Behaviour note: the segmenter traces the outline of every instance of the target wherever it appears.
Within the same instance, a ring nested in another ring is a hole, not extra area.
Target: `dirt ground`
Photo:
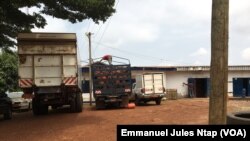
[[[116,126],[119,124],[183,124],[208,124],[208,104],[209,102],[207,98],[203,99],[194,98],[194,99],[163,100],[161,105],[155,105],[155,103],[150,103],[146,105],[138,106],[133,109],[117,109],[95,110],[94,106],[90,108],[89,104],[84,104],[84,111],[81,113],[69,113],[69,109],[66,108],[50,111],[48,115],[38,116],[33,116],[32,111],[19,113],[14,113],[12,120],[3,120],[1,115],[0,118],[0,141],[14,141],[18,140],[29,141],[66,141],[70,140],[75,141],[116,141]],[[250,101],[246,100],[228,100],[228,112],[247,110],[250,110]]]

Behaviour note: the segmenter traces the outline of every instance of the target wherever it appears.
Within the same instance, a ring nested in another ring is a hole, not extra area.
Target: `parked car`
[[[24,98],[23,96],[23,92],[10,92],[9,94],[8,92],[8,97],[10,97],[12,101],[12,110],[15,111],[22,111],[26,110],[27,111],[31,109],[32,107],[32,99],[30,98]]]
[[[12,103],[11,99],[6,95],[8,94],[0,94],[0,112],[1,116],[3,113],[3,118],[6,119],[11,119],[12,117]]]

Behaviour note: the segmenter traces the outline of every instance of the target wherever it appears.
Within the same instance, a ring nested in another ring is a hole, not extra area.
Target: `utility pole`
[[[229,0],[213,0],[212,3],[212,17],[211,40],[211,66],[210,70],[211,86],[211,92],[209,102],[209,124],[226,124],[227,106],[228,84],[228,36],[229,32],[228,28],[229,22]]]
[[[91,32],[87,32],[89,33],[86,33],[87,38],[88,36],[89,44],[89,90],[90,102],[90,106],[92,106],[92,70],[91,66],[92,62],[91,49],[91,37],[92,33]]]

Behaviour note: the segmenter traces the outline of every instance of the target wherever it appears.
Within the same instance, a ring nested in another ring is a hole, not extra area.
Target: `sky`
[[[77,39],[82,65],[87,64],[89,56],[88,43],[88,39],[85,33],[90,32],[94,34],[91,36],[92,44],[92,58],[98,58],[107,55],[111,55],[129,59],[132,66],[209,66],[211,58],[211,22],[212,0],[125,0],[116,0],[115,8],[116,12],[104,23],[96,24],[91,20],[84,20],[82,23],[72,24],[70,22],[48,16],[45,16],[48,24],[44,29],[33,29],[32,32],[69,32],[77,34]],[[229,17],[229,65],[249,65],[250,61],[250,16],[247,14],[250,13],[250,0],[230,0]]]

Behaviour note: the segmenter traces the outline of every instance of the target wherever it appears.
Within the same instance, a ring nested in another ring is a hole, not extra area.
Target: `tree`
[[[0,54],[0,93],[3,93],[7,91],[7,90],[12,91],[14,91],[18,89],[18,76],[17,65],[18,63],[17,54],[18,53],[4,50],[2,50]]]
[[[225,124],[226,122],[227,106],[228,74],[228,32],[229,10],[229,0],[213,0],[212,3],[212,15],[211,48],[211,67],[210,71],[211,85],[211,91],[209,103],[209,124]]]
[[[114,7],[115,0],[24,0],[26,1],[20,0],[1,0],[0,3],[0,48],[7,48],[16,44],[14,40],[16,37],[18,32],[31,32],[31,29],[35,27],[42,28],[47,24],[43,14],[48,15],[61,19],[68,20],[72,23],[80,22],[86,19],[91,19],[97,23],[101,21],[105,22],[115,11]],[[20,8],[25,8],[25,7],[29,8],[34,7],[38,8],[39,10],[31,14],[28,14],[21,11]]]

